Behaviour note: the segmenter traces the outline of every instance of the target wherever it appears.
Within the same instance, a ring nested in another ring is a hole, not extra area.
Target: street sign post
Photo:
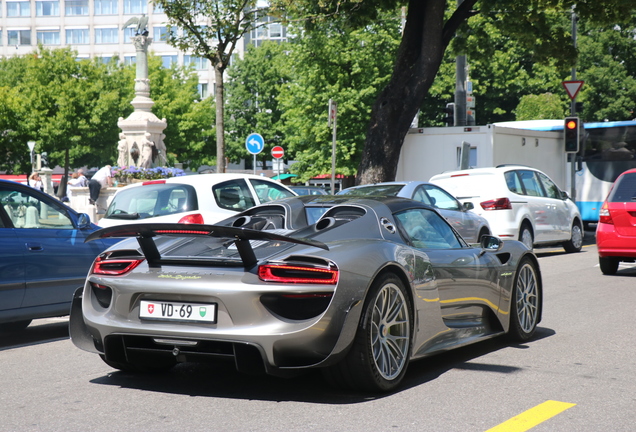
[[[281,171],[281,165],[282,161],[279,160],[284,156],[284,151],[283,147],[279,146],[274,146],[271,151],[271,154],[277,161],[278,180],[280,181]]]
[[[260,134],[256,133],[251,133],[247,138],[245,143],[247,151],[253,155],[253,164],[254,174],[256,174],[256,155],[263,151],[264,147],[264,139]]]

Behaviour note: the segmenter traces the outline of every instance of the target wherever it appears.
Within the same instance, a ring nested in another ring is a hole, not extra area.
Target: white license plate
[[[216,304],[189,303],[158,301],[152,301],[142,300],[140,304],[140,310],[139,314],[140,318],[175,321],[182,321],[199,322],[216,323]]]

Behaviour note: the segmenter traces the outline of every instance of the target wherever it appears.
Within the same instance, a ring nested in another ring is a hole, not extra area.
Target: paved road
[[[538,249],[545,286],[545,311],[537,337],[526,344],[510,345],[501,340],[494,340],[412,363],[402,389],[394,394],[379,397],[334,391],[315,373],[291,380],[240,375],[231,368],[181,364],[165,375],[136,376],[114,371],[96,356],[76,349],[68,339],[65,319],[40,320],[18,335],[0,337],[0,431],[287,431],[442,431],[481,432],[491,429],[531,408],[550,400],[576,405],[538,424],[532,431],[632,431],[636,429],[636,355],[633,345],[636,335],[633,319],[636,302],[636,267],[624,266],[615,277],[602,276],[597,264],[596,250],[587,233],[587,244],[582,253],[569,255],[558,249]]]

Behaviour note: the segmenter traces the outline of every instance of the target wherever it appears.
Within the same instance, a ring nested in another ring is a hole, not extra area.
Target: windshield
[[[105,218],[137,220],[197,210],[198,204],[195,190],[191,185],[169,183],[149,184],[122,190],[115,195],[106,213]]]

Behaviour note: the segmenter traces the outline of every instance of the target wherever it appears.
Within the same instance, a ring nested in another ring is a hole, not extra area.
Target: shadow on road
[[[116,371],[110,374],[91,380],[94,384],[114,386],[156,392],[196,396],[271,401],[291,401],[326,404],[347,404],[360,403],[390,396],[391,394],[370,394],[340,390],[329,386],[323,378],[318,370],[312,370],[301,376],[291,379],[278,378],[269,376],[252,376],[238,373],[231,364],[215,365],[186,363],[177,365],[167,373],[155,374],[134,374]],[[432,381],[452,369],[462,369],[479,370],[504,374],[516,372],[519,368],[473,362],[479,357],[505,348],[530,349],[533,342],[556,334],[552,329],[538,328],[535,338],[523,344],[511,344],[502,338],[496,338],[410,363],[408,372],[398,392]]]
[[[26,346],[52,342],[69,338],[68,327],[68,319],[57,318],[57,319],[36,320],[29,326],[23,330],[12,332],[0,332],[0,351]]]

